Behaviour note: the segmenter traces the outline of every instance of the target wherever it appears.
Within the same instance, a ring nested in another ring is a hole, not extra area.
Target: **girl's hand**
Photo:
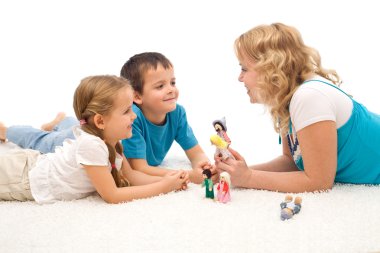
[[[184,188],[185,186],[185,190],[187,188],[188,176],[186,176],[187,173],[181,170],[179,171],[172,171],[168,173],[162,178],[162,183],[163,181],[164,185],[169,187],[171,191],[176,190],[180,190]]]
[[[251,169],[249,169],[243,157],[236,151],[230,148],[228,149],[232,154],[236,160],[228,158],[222,161],[220,158],[214,156],[216,168],[219,173],[225,171],[229,173],[231,178],[231,184],[235,186],[245,187],[246,186],[249,179],[251,177],[252,173]]]
[[[185,181],[185,183],[183,183],[182,190],[186,190],[188,187],[187,185],[190,181],[190,176],[188,171],[185,171],[181,170],[182,172],[182,176],[181,176]]]

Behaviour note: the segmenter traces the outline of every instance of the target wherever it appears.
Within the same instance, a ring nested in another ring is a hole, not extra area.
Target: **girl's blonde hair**
[[[95,114],[106,115],[112,111],[114,99],[119,90],[126,88],[132,88],[128,80],[121,77],[104,75],[105,76],[90,76],[82,79],[74,94],[73,106],[77,119],[85,123],[80,125],[82,130],[90,134],[97,136],[103,140],[104,140],[103,134],[103,130],[96,127],[94,123],[94,118]],[[116,152],[122,155],[123,151],[122,146],[119,142],[114,147],[105,141],[109,152],[109,160],[111,165],[115,165],[116,156]],[[115,166],[112,167],[111,173],[117,186],[120,187],[127,186],[128,182],[121,177]]]
[[[270,25],[264,25],[258,26],[240,35],[235,41],[234,46],[235,52],[239,61],[245,59],[255,64],[255,70],[258,74],[257,86],[260,98],[270,111],[276,132],[281,133],[288,131],[289,113],[289,107],[290,101],[294,93],[303,82],[313,74],[317,74],[331,81],[337,85],[341,82],[339,77],[335,70],[324,69],[321,65],[321,58],[317,50],[305,45],[301,36],[298,30],[292,27],[279,23],[275,23]]]

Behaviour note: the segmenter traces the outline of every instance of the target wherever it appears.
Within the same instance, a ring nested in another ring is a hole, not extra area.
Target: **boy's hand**
[[[212,174],[212,180],[213,182],[217,182],[219,178],[219,174],[216,169],[215,167],[216,166],[209,163],[211,162],[206,161],[200,163],[190,171],[189,170],[190,181],[194,183],[199,184],[203,182],[204,180],[203,176],[202,174],[204,169],[210,169]]]
[[[202,168],[195,168],[193,169],[188,172],[190,181],[193,183],[198,184],[202,183],[204,179],[203,178],[202,174],[203,170]]]

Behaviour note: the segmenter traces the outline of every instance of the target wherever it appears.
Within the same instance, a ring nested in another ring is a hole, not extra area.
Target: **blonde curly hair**
[[[317,50],[305,45],[299,31],[293,27],[288,26],[281,23],[274,23],[270,25],[260,25],[242,34],[235,40],[234,47],[237,58],[241,61],[244,59],[255,64],[255,70],[258,74],[257,85],[261,101],[269,109],[272,119],[275,131],[279,133],[285,133],[288,131],[289,113],[289,107],[290,101],[294,93],[300,85],[312,75],[317,74],[331,81],[336,85],[339,85],[341,81],[335,70],[324,69],[321,65],[321,58]]]

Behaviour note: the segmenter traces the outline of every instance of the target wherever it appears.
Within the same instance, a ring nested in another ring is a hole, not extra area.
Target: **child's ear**
[[[136,91],[134,91],[134,97],[133,102],[136,104],[141,105],[142,103],[142,98],[141,94],[140,94]]]
[[[100,114],[95,114],[94,119],[94,123],[97,128],[100,129],[104,130],[105,129],[105,125],[103,116]]]

